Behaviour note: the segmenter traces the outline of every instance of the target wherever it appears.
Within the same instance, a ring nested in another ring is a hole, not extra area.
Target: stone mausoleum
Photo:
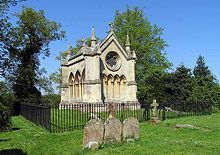
[[[113,30],[112,25],[108,35],[106,37],[102,42],[98,44],[96,39],[94,27],[92,28],[91,45],[90,47],[87,47],[85,43],[84,43],[82,48],[74,55],[69,57],[67,61],[61,64],[62,72],[61,101],[61,104],[91,103],[134,103],[138,102],[136,97],[137,87],[135,79],[135,65],[136,55],[134,51],[131,51],[131,47],[128,34],[127,37],[125,48],[120,44]]]

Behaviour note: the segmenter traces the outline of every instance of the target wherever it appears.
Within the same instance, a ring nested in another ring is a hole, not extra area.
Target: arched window
[[[103,91],[104,99],[108,98],[108,80],[106,75],[104,73],[102,77]]]
[[[71,73],[69,77],[69,94],[70,98],[74,98],[74,83],[73,80],[74,82],[74,77],[72,73]]]
[[[114,80],[114,97],[115,99],[119,99],[120,97],[120,79],[118,75],[115,75]]]
[[[108,82],[108,93],[107,91],[108,94],[107,95],[108,99],[113,99],[113,97],[114,91],[113,93],[114,89],[113,91],[114,86],[113,88],[114,82],[114,80],[112,75],[108,75],[108,80],[107,78]]]
[[[78,70],[75,75],[74,85],[75,91],[75,98],[80,98],[80,74]]]
[[[85,69],[83,69],[81,81],[81,98],[83,98],[83,94],[85,94],[85,88],[84,84],[85,80]]]
[[[126,85],[127,87],[126,83],[126,79],[124,75],[123,74],[120,78],[120,92],[121,98],[125,98],[126,94]]]

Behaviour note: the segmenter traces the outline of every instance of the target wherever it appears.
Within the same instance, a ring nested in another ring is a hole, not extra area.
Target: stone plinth
[[[152,117],[150,121],[152,124],[157,124],[161,122],[159,118],[160,117]]]

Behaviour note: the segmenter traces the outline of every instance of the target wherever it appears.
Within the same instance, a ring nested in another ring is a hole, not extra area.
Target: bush
[[[0,131],[6,130],[10,129],[11,121],[11,116],[9,108],[8,108],[1,103],[0,104],[0,115],[1,113],[0,118]]]
[[[220,111],[218,107],[212,106],[212,112],[215,113],[219,113]]]
[[[5,94],[1,94],[0,97],[0,103],[4,106],[8,108],[8,111],[9,109],[11,114],[13,114],[14,110],[14,107],[15,97],[12,93],[3,93]]]

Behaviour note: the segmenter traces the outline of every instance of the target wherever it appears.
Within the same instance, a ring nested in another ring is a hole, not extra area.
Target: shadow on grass
[[[15,131],[21,129],[19,128],[11,128],[11,131]]]
[[[15,128],[9,128],[1,129],[0,132],[7,133],[5,132],[10,132],[18,130],[20,130],[20,128],[13,127]]]
[[[5,149],[7,150],[2,150],[0,151],[0,155],[28,155],[20,149]]]
[[[0,139],[0,142],[3,142],[11,140],[12,139]]]

